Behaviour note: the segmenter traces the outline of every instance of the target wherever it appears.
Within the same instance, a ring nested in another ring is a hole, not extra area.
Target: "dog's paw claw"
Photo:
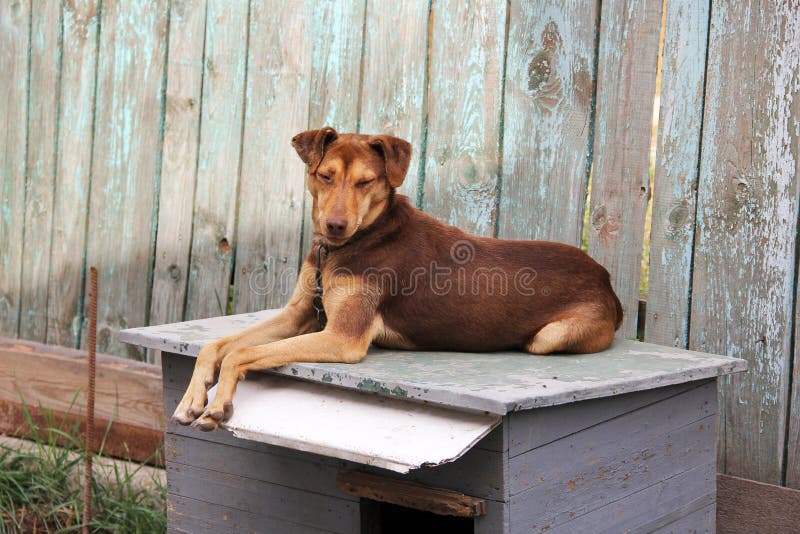
[[[191,426],[197,428],[202,431],[209,432],[215,430],[218,426],[218,422],[214,419],[203,416],[203,417],[197,419],[191,423]]]

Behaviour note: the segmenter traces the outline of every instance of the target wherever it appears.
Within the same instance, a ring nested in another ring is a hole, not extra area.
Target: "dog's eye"
[[[355,183],[355,187],[360,189],[365,187],[374,182],[374,179],[368,179],[370,180],[365,180]]]
[[[321,174],[318,173],[317,175],[319,179],[326,183],[330,183],[332,182],[332,178],[329,176]]]

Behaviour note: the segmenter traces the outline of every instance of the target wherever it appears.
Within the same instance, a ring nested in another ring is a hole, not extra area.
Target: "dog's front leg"
[[[234,334],[206,344],[199,353],[191,379],[184,395],[173,414],[172,421],[184,425],[190,424],[204,411],[207,398],[207,391],[213,384],[215,373],[226,356],[237,349],[265,344],[299,335],[313,330],[315,324],[311,301],[313,293],[315,268],[309,263],[305,263],[301,271],[291,300],[277,315]]]
[[[229,418],[233,411],[232,402],[238,381],[244,378],[248,371],[265,370],[295,362],[323,362],[356,363],[364,357],[380,323],[375,311],[377,307],[377,291],[364,287],[356,277],[341,277],[340,281],[331,284],[330,290],[324,298],[324,304],[328,314],[328,323],[324,331],[306,334],[266,344],[234,350],[222,360],[216,394],[206,411],[192,424],[206,431],[214,430],[220,422]]]

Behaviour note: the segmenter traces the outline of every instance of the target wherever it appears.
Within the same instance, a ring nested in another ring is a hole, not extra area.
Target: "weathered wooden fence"
[[[579,244],[585,231],[589,252],[609,268],[627,313],[622,336],[636,336],[641,254],[650,189],[650,136],[659,53],[663,64],[655,172],[645,340],[747,358],[752,370],[726,381],[722,393],[720,469],[729,473],[800,488],[800,368],[798,364],[797,245],[800,187],[800,9],[798,2],[662,0],[547,1],[233,0],[11,0],[0,2],[0,187],[3,191],[0,224],[0,334],[70,346],[84,344],[85,266],[97,265],[102,275],[100,349],[139,358],[143,356],[115,339],[118,328],[176,321],[282,305],[291,287],[310,234],[302,165],[288,143],[293,133],[328,124],[342,131],[389,132],[411,140],[416,153],[404,190],[422,209],[479,234],[511,238],[543,238]],[[661,23],[665,23],[663,53],[658,49]]]

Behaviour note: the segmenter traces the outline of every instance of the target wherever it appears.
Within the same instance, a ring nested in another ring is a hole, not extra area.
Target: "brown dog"
[[[535,354],[597,352],[609,346],[622,319],[622,309],[605,269],[576,247],[544,241],[510,241],[472,236],[440,222],[411,206],[406,198],[394,193],[403,181],[410,163],[411,147],[406,141],[386,135],[339,134],[329,127],[300,133],[291,142],[308,167],[307,184],[313,199],[314,244],[300,272],[297,286],[289,303],[278,315],[243,331],[202,347],[189,387],[173,416],[174,421],[211,431],[232,414],[232,401],[238,381],[249,371],[269,369],[292,362],[360,362],[371,343],[388,348],[427,350],[488,351],[518,348]],[[328,320],[323,329],[315,309],[318,263],[320,267],[321,302]],[[219,369],[217,395],[206,409],[207,391]]]

